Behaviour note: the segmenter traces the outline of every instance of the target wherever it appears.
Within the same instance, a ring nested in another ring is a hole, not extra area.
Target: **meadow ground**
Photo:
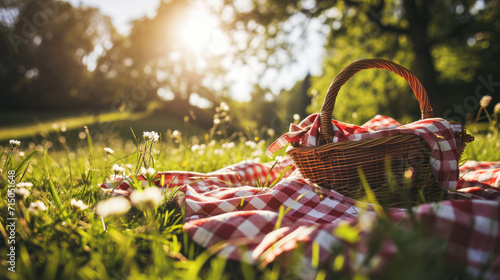
[[[56,132],[48,135],[38,143],[23,141],[19,147],[12,147],[6,140],[0,157],[2,169],[0,211],[2,221],[0,230],[5,239],[1,240],[0,253],[4,257],[10,252],[6,244],[9,234],[6,217],[17,216],[15,241],[16,251],[16,273],[7,272],[9,265],[2,256],[0,274],[9,279],[229,279],[274,279],[293,278],[293,271],[282,271],[278,262],[265,267],[252,266],[215,257],[208,251],[195,244],[182,232],[183,214],[175,199],[176,190],[166,192],[159,206],[140,209],[133,207],[125,215],[107,217],[101,220],[94,212],[95,205],[104,197],[100,185],[114,174],[113,165],[119,165],[125,168],[125,174],[137,174],[145,164],[158,171],[179,170],[210,172],[246,159],[270,160],[263,153],[276,135],[270,135],[265,131],[226,133],[222,125],[200,136],[187,136],[177,131],[168,131],[160,134],[161,138],[153,142],[155,134],[148,134],[150,141],[143,140],[143,131],[135,131],[135,140],[125,139],[117,133],[102,134],[97,142],[82,131],[76,139],[67,139],[59,127],[55,126]],[[432,238],[424,238],[418,234],[393,226],[394,238],[403,239],[400,260],[394,266],[394,276],[400,279],[413,279],[417,276],[427,277],[447,275],[448,266],[444,265],[427,271],[428,264],[443,263],[444,249],[440,250],[442,241]],[[466,147],[462,160],[500,161],[500,145],[498,129],[492,127],[474,134],[476,140]],[[7,189],[10,170],[14,170],[14,182],[31,182],[25,188],[30,192],[16,195],[16,205],[9,205]],[[335,274],[345,278],[346,274],[333,264],[317,274],[319,278]],[[364,280],[368,274],[361,274],[355,276]],[[44,204],[30,205],[37,200]],[[414,251],[417,242],[421,250]]]

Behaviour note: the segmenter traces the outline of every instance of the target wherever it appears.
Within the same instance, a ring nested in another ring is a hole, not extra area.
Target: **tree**
[[[1,24],[0,45],[5,52],[1,53],[7,58],[1,62],[0,85],[4,98],[2,103],[10,110],[20,109],[25,110],[34,109],[38,110],[79,108],[95,104],[99,99],[90,99],[87,90],[89,76],[85,61],[95,49],[103,37],[108,36],[114,32],[109,18],[102,15],[95,8],[76,8],[65,2],[48,0],[46,1],[21,1],[16,5],[3,8],[19,14]]]
[[[498,33],[500,28],[499,1],[452,0],[448,1],[410,0],[395,1],[391,0],[366,1],[362,0],[326,1],[291,1],[268,0],[264,1],[254,1],[244,9],[235,8],[233,4],[227,2],[227,7],[236,11],[232,25],[256,25],[263,28],[252,28],[261,32],[257,33],[250,30],[249,33],[267,42],[263,48],[273,54],[291,49],[290,35],[298,29],[303,31],[308,21],[315,20],[322,22],[327,30],[327,45],[330,55],[325,61],[323,76],[313,80],[312,88],[323,94],[331,80],[341,69],[354,60],[373,57],[384,58],[400,63],[413,71],[428,91],[436,116],[440,116],[455,103],[463,103],[465,96],[474,95],[479,83],[476,78],[499,74],[499,54]],[[361,121],[369,117],[367,112],[374,113],[391,113],[397,117],[415,116],[413,98],[404,84],[384,71],[369,70],[358,73],[352,82],[346,84],[339,97],[338,104],[334,111],[334,116],[344,121],[355,121],[355,115]],[[309,112],[318,112],[322,99],[318,97]],[[481,95],[485,95],[484,86]],[[374,90],[374,94],[365,94]]]
[[[287,125],[291,122],[293,122],[293,115],[297,114],[303,118],[307,115],[307,107],[310,105],[312,97],[308,94],[311,87],[311,75],[307,74],[303,81],[299,81],[289,90],[282,90],[277,97],[277,105],[276,110],[281,114],[281,118],[285,120]]]
[[[190,100],[195,95],[206,100],[216,105],[221,97],[229,95],[223,76],[228,70],[222,64],[231,52],[219,53],[213,51],[208,44],[195,51],[189,48],[183,40],[183,32],[192,32],[198,34],[197,30],[183,30],[183,25],[189,24],[193,17],[190,12],[205,8],[195,1],[174,0],[161,2],[156,15],[152,18],[145,17],[135,21],[130,34],[114,42],[112,47],[99,59],[94,77],[100,90],[116,96],[132,95],[137,91],[146,97],[136,104],[132,104],[133,110],[136,106],[145,106],[150,102],[163,102],[167,100],[173,100],[177,106],[183,106],[186,111],[190,110]],[[222,82],[222,86],[213,86],[214,81]]]

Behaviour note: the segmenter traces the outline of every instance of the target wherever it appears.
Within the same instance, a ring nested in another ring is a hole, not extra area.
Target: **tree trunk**
[[[434,61],[431,52],[432,45],[430,42],[428,35],[429,9],[428,11],[429,0],[422,0],[418,6],[417,5],[415,0],[405,0],[403,4],[409,24],[408,30],[409,30],[408,36],[410,41],[412,42],[412,46],[415,56],[413,71],[426,89],[434,111],[434,116],[439,117],[446,108],[446,93],[443,88],[437,82],[437,72],[434,65]]]

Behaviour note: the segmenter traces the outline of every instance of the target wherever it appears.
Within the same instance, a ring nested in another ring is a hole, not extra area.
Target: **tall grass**
[[[8,186],[7,175],[9,170],[15,170],[17,182],[21,181],[34,183],[29,195],[24,201],[18,196],[15,207],[17,220],[16,227],[16,273],[7,272],[9,265],[4,261],[0,267],[0,274],[12,279],[98,279],[149,278],[182,279],[189,275],[193,278],[214,279],[231,278],[249,267],[238,265],[237,269],[226,267],[228,261],[213,257],[211,253],[191,242],[181,230],[183,223],[182,211],[173,197],[166,196],[163,203],[150,215],[135,208],[131,209],[126,216],[101,219],[93,211],[94,205],[104,197],[99,186],[113,174],[112,168],[114,164],[134,166],[126,172],[134,173],[145,165],[161,170],[185,170],[201,172],[210,172],[246,159],[267,160],[263,153],[270,141],[259,140],[256,136],[247,137],[239,132],[222,138],[212,135],[187,137],[177,131],[167,131],[158,142],[145,145],[141,132],[136,134],[137,142],[122,139],[116,134],[110,134],[96,143],[90,136],[69,148],[61,132],[38,143],[24,143],[18,148],[5,147],[0,157],[2,169],[0,211],[2,221],[0,231],[7,238],[6,217],[9,217],[7,195]],[[36,215],[27,210],[30,203],[39,200],[49,207]],[[70,205],[72,199],[82,200],[90,208],[80,211]],[[6,256],[8,252],[7,239],[1,239],[0,255]],[[111,148],[114,153],[106,153],[105,147]],[[263,270],[257,273],[268,273]]]

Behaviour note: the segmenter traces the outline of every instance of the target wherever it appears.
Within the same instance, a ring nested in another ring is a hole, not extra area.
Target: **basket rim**
[[[413,139],[417,139],[426,142],[420,136],[412,134],[400,134],[391,136],[373,139],[361,140],[347,140],[343,141],[324,144],[319,146],[311,147],[295,147],[293,146],[286,150],[287,154],[294,153],[308,153],[313,150],[317,152],[325,152],[333,150],[342,150],[354,148],[372,148],[378,145],[385,144],[395,144],[408,141]]]

